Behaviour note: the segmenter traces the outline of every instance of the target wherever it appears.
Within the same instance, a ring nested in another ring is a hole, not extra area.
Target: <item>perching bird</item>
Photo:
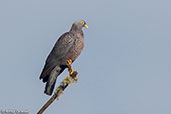
[[[57,77],[63,72],[66,67],[67,69],[67,64],[66,66],[67,61],[74,62],[76,59],[80,54],[84,46],[84,37],[82,29],[84,27],[88,28],[85,21],[81,20],[74,22],[69,32],[64,33],[57,41],[55,45],[46,60],[46,61],[45,65],[41,74],[39,78],[43,80],[43,82],[46,82],[45,90],[44,93],[48,95],[51,95],[53,91],[56,81]]]

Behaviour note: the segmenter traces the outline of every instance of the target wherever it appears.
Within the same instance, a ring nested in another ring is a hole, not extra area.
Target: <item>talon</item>
[[[72,60],[70,59],[69,59],[66,64],[67,64],[67,66],[72,64]]]
[[[72,61],[73,60],[69,59],[66,64],[68,67],[68,71],[70,75],[72,75],[74,71],[71,66],[72,62]]]
[[[70,75],[71,75],[75,72],[74,71],[71,67]]]
[[[74,72],[74,71],[71,66],[70,68],[69,66],[68,71],[71,76]]]

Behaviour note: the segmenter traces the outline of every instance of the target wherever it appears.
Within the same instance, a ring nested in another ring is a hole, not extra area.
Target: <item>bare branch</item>
[[[39,111],[37,114],[42,114],[49,106],[57,97],[58,100],[60,96],[67,87],[71,84],[77,81],[78,79],[78,73],[79,72],[75,71],[73,73],[66,77],[64,79],[61,83],[56,89],[56,90],[53,95]]]

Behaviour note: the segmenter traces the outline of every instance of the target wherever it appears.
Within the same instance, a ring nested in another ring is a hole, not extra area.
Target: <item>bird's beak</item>
[[[88,28],[88,25],[84,24],[84,27]]]

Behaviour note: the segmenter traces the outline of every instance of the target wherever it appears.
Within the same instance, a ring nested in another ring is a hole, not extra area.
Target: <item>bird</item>
[[[68,67],[67,63],[71,64],[75,61],[82,51],[84,47],[84,35],[82,29],[83,27],[88,28],[88,26],[84,20],[76,20],[72,25],[70,30],[67,32],[61,35],[57,41],[56,42],[53,48],[47,58],[43,69],[41,73],[39,79],[41,80],[42,78],[42,82],[46,83],[44,93],[51,96],[54,89],[57,77]],[[73,70],[69,72],[72,74]]]

